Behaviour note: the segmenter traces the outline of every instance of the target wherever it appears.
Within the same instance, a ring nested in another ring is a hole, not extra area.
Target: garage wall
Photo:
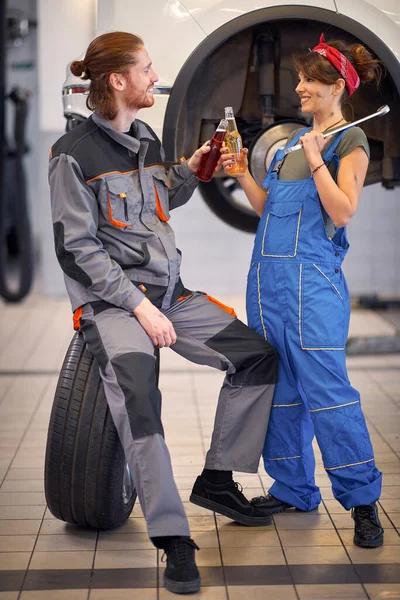
[[[83,52],[96,33],[96,27],[105,29],[107,23],[112,21],[112,3],[106,0],[71,0],[67,3],[54,2],[50,0],[38,0],[40,88],[40,144],[39,195],[36,208],[41,246],[41,279],[37,287],[46,294],[61,295],[65,293],[62,275],[54,256],[47,176],[47,160],[49,148],[64,131],[65,123],[62,115],[61,88],[67,63]],[[176,231],[177,245],[182,249],[184,257],[182,273],[186,286],[205,291],[218,296],[243,294],[252,248],[252,236],[229,227],[214,216],[196,191],[188,205],[173,212],[171,222]],[[363,189],[358,211],[349,228],[351,250],[345,262],[345,271],[352,295],[377,294],[400,297],[400,245],[397,241],[400,228],[400,188],[393,191],[384,190],[379,184]],[[143,112],[139,117],[151,123],[151,111]],[[96,22],[98,8],[100,22]]]
[[[172,212],[172,225],[176,231],[177,243],[184,256],[182,274],[186,286],[206,291],[213,295],[242,295],[245,291],[246,279],[253,243],[253,236],[233,229],[216,218],[201,198],[198,192],[187,205]],[[359,203],[359,208],[348,229],[348,234],[351,246],[344,264],[344,270],[352,296],[375,294],[400,297],[400,245],[398,241],[400,228],[400,187],[393,191],[386,190],[379,184],[364,188]]]
[[[399,242],[400,228],[400,187],[393,190],[385,190],[379,183],[363,189],[357,211],[348,228],[349,239],[351,246],[348,256],[345,261],[344,269],[349,285],[352,295],[375,294],[382,296],[395,296],[400,298],[400,246]]]
[[[40,248],[39,280],[36,287],[45,294],[58,295],[65,293],[62,274],[55,257],[50,209],[49,188],[47,178],[49,150],[52,145],[65,131],[65,120],[63,116],[62,97],[61,93],[68,63],[75,59],[85,52],[88,45],[95,35],[97,12],[97,0],[70,0],[66,2],[54,2],[54,0],[38,0],[38,21],[39,97],[39,136],[40,162],[38,176],[40,193],[37,199],[36,210],[39,216],[40,228],[39,234]]]

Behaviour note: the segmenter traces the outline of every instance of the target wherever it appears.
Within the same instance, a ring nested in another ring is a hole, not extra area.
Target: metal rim
[[[263,130],[254,140],[249,151],[249,168],[255,180],[261,187],[267,170],[276,150],[283,148],[286,144],[288,137],[297,129],[308,126],[306,122],[301,120],[291,119],[290,120],[280,121]]]
[[[132,479],[128,463],[125,464],[123,479],[122,490],[122,496],[124,505],[129,504],[134,494],[135,490]]]

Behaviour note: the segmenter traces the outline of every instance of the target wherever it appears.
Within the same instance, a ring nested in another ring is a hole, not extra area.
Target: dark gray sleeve
[[[370,157],[370,152],[368,140],[366,135],[362,129],[358,127],[354,127],[345,132],[336,150],[336,153],[340,159],[351,153],[354,149],[358,147],[362,147],[365,151],[369,159]]]
[[[110,256],[97,236],[98,222],[98,206],[96,197],[84,180],[79,164],[70,156],[61,154],[50,161],[49,171],[50,194],[56,254],[61,267],[68,276],[81,284],[102,299],[116,306],[133,311],[144,297],[143,293],[127,278],[121,268]]]
[[[167,171],[169,190],[169,207],[171,210],[183,205],[188,202],[197,186],[198,180],[193,172],[192,173],[187,165],[187,161],[185,159],[181,164],[173,166]],[[165,154],[163,149],[161,146],[161,156],[163,161],[165,158]]]

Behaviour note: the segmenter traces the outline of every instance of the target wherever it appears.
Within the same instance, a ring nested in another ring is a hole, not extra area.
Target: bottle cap
[[[234,114],[233,109],[232,107],[225,107],[225,118],[234,118]]]
[[[217,128],[217,130],[221,131],[222,130],[226,131],[228,127],[228,123],[226,119],[221,119],[221,120]]]

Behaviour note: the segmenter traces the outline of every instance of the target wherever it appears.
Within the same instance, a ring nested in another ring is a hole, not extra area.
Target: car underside
[[[386,66],[379,90],[375,84],[364,84],[346,104],[344,112],[347,121],[354,121],[375,112],[382,104],[388,104],[392,110],[386,117],[369,120],[361,125],[370,143],[371,157],[365,185],[381,182],[388,189],[400,184],[400,138],[392,133],[400,128],[398,81],[396,86],[392,73],[400,79],[398,61],[388,65],[387,60],[388,50],[381,40],[360,26],[343,21],[347,29],[331,23],[339,17],[334,13],[320,9],[311,9],[319,16],[329,17],[329,21],[305,18],[307,12],[298,7],[304,18],[282,18],[285,7],[279,7],[279,17],[247,25],[244,21],[238,31],[232,32],[235,21],[213,35],[189,58],[178,77],[171,94],[165,118],[163,142],[168,160],[175,163],[181,156],[189,156],[195,148],[211,137],[224,111],[224,106],[233,106],[238,126],[245,146],[249,148],[250,170],[260,185],[275,149],[283,146],[289,134],[295,129],[309,124],[309,118],[301,114],[299,100],[295,90],[298,76],[293,67],[292,56],[294,52],[314,47],[323,31],[327,40],[342,39],[351,43],[360,42],[367,46]],[[202,194],[212,210],[232,225],[248,231],[255,231],[258,218],[240,194],[236,180],[221,176],[213,178],[211,184],[201,184]],[[273,16],[272,8],[257,12]],[[348,32],[353,28],[358,34]]]

